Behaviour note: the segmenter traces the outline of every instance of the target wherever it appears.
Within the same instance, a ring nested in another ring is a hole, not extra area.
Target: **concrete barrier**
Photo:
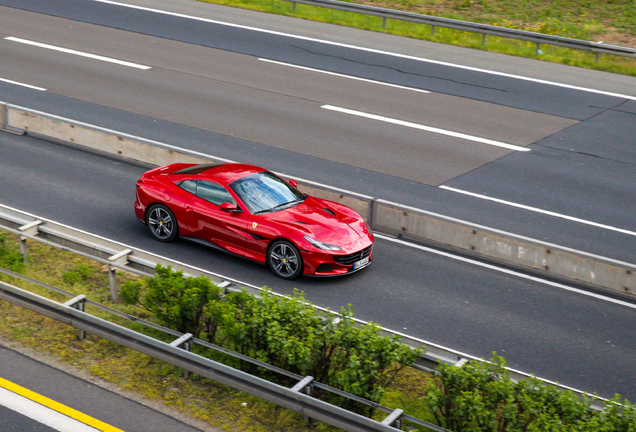
[[[615,260],[525,237],[399,204],[381,200],[296,178],[303,191],[312,195],[344,204],[352,208],[368,221],[374,230],[416,241],[436,244],[549,276],[632,297],[636,292],[636,265]],[[0,108],[0,124],[13,131],[20,131],[89,148],[93,150],[126,158],[151,165],[159,166],[175,162],[198,163],[227,160],[198,152],[109,130],[22,107],[2,104]]]
[[[0,102],[0,129],[5,130],[7,130],[7,107],[6,103],[2,102]]]
[[[503,262],[513,266],[533,270],[550,276],[573,281],[631,296],[636,292],[636,265],[606,258],[544,242],[530,239],[463,221],[459,222],[421,210],[395,204],[384,204],[378,201],[373,210],[373,227],[377,230],[412,240],[430,242]]]

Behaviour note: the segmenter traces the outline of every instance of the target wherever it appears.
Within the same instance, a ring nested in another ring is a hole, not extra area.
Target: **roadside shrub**
[[[636,432],[636,416],[635,407],[626,401],[621,404],[619,395],[608,403],[603,411],[595,411],[590,409],[593,399],[580,399],[570,391],[565,391],[549,385],[533,377],[514,383],[505,368],[506,364],[502,357],[493,356],[489,362],[470,362],[461,367],[446,364],[439,366],[436,386],[430,390],[424,399],[440,425],[454,431],[495,432],[539,431],[543,432],[560,431],[588,431],[592,432],[611,431]]]
[[[145,277],[140,280],[127,282],[122,285],[119,295],[124,304],[140,306],[154,315],[163,326],[176,330],[182,333],[189,333],[198,338],[208,322],[203,319],[205,306],[212,300],[220,298],[221,290],[204,277],[184,278],[182,271],[173,271],[170,266],[166,267],[156,264],[156,274],[152,277]]]
[[[415,361],[421,353],[402,344],[400,339],[381,336],[377,325],[372,323],[362,326],[355,325],[352,308],[343,308],[339,315],[319,313],[297,290],[292,296],[278,296],[265,288],[259,298],[243,291],[221,295],[221,290],[204,277],[185,278],[182,272],[158,265],[155,276],[123,284],[119,296],[125,304],[139,306],[151,313],[163,325],[181,332],[186,332],[272,365],[303,376],[310,375],[320,382],[377,402],[398,372]],[[242,368],[250,372],[265,375],[269,373],[243,361]]]

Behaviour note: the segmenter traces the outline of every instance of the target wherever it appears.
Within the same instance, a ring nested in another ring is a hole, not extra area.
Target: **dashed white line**
[[[449,258],[455,260],[482,267],[513,276],[550,286],[586,296],[634,309],[636,309],[636,304],[631,303],[586,291],[566,285],[509,269],[498,267],[494,265],[446,252],[415,244],[376,233],[373,233],[375,237],[391,242],[417,249]]]
[[[88,58],[111,63],[144,70],[151,69],[151,67],[134,63],[111,58],[74,50],[24,39],[13,37],[5,37],[6,40],[56,51]]]
[[[11,80],[0,78],[0,81],[3,82],[28,88],[40,91],[46,91],[47,89],[19,82]]]
[[[426,90],[409,87],[373,80],[338,73],[312,68],[297,65],[281,62],[270,60],[262,58],[257,59],[264,62],[276,64],[299,69],[345,78],[355,80],[391,87],[401,89],[418,92],[425,93],[432,93]]]
[[[525,205],[483,195],[454,188],[442,185],[438,188],[470,196],[477,198],[494,202],[526,210],[572,221],[588,225],[629,235],[636,236],[636,232],[603,224],[566,215],[538,208]]]
[[[161,14],[237,28],[303,40],[315,42],[352,49],[380,54],[422,62],[439,65],[510,78],[565,88],[592,93],[627,99],[632,100],[636,100],[636,96],[627,95],[599,90],[528,77],[490,70],[456,64],[396,53],[330,41],[275,31],[249,26],[242,25],[204,18],[173,12],[123,3],[109,0],[93,0],[97,2],[114,5]]]
[[[516,151],[525,152],[530,151],[530,149],[523,147],[498,141],[488,139],[442,129],[405,121],[349,109],[328,105],[324,105],[320,107],[329,110],[376,120],[398,125],[417,129],[461,139],[477,142],[489,145],[508,149]]]

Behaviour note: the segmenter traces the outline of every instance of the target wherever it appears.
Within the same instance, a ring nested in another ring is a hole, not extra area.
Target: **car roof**
[[[236,180],[251,174],[267,171],[260,167],[252,165],[239,163],[227,163],[223,164],[211,164],[195,165],[172,174],[183,174],[195,177],[201,180],[210,180],[215,181],[225,186]]]

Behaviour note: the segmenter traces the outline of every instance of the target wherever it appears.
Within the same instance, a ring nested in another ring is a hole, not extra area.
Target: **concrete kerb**
[[[303,191],[315,196],[344,204],[352,208],[368,221],[374,230],[408,239],[441,245],[560,279],[586,285],[632,298],[636,291],[636,265],[575,250],[437,214],[423,210],[320,184],[312,181],[295,178],[302,186]],[[147,164],[159,166],[175,162],[202,163],[213,161],[234,162],[229,160],[118,132],[18,106],[0,103],[0,125],[5,125],[7,130],[31,133]]]

